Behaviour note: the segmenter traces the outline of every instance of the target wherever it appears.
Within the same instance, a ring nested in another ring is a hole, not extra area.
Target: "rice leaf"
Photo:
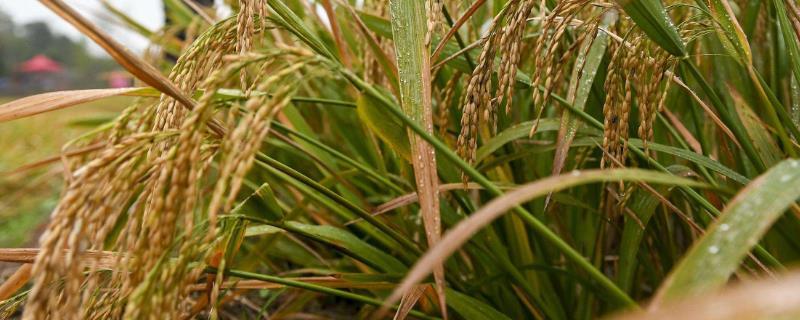
[[[463,318],[467,320],[482,320],[486,319],[501,320],[510,320],[509,317],[490,306],[468,295],[451,289],[447,289],[447,293],[448,305]]]
[[[617,2],[645,34],[653,41],[665,50],[671,54],[678,57],[683,57],[687,55],[686,49],[682,39],[680,37],[677,29],[673,23],[661,1],[662,0],[617,0]]]
[[[670,320],[674,319],[691,320],[767,319],[798,319],[800,315],[800,295],[797,295],[797,289],[800,285],[800,272],[795,270],[785,275],[781,275],[776,278],[768,277],[761,279],[749,280],[738,285],[698,297],[687,298],[643,311],[620,315],[609,318],[615,320]]]
[[[135,96],[145,94],[148,88],[141,88],[134,87],[130,88],[99,89],[77,90],[49,92],[26,97],[0,105],[0,122],[4,122],[27,117],[47,112],[61,109],[114,96],[124,95]]]
[[[696,186],[703,186],[703,184],[668,174],[640,169],[615,169],[611,170],[595,170],[552,176],[524,185],[493,200],[449,230],[439,244],[429,249],[415,264],[398,287],[394,291],[387,301],[395,301],[407,290],[421,281],[432,272],[434,266],[442,263],[451,255],[468,241],[479,231],[504,214],[509,210],[523,203],[550,193],[557,192],[574,186],[597,182],[626,181],[632,181],[671,185]]]
[[[627,207],[636,217],[635,219],[626,215],[622,236],[620,241],[618,274],[617,275],[617,282],[624,291],[629,292],[631,290],[636,268],[638,264],[637,256],[640,250],[642,238],[650,220],[653,216],[658,205],[661,203],[659,198],[648,190],[642,189],[637,189],[633,195]],[[673,186],[665,186],[661,185],[652,188],[663,197],[666,198],[672,190]],[[668,168],[672,173],[686,172],[689,169],[679,166],[672,166]]]
[[[272,189],[268,183],[263,183],[256,191],[235,207],[230,213],[235,214],[250,215],[270,221],[279,221],[283,219],[284,215],[283,211],[278,204]]]
[[[592,42],[586,54],[578,58],[578,61],[582,61],[582,66],[580,62],[576,68],[582,71],[574,77],[570,85],[570,93],[574,93],[571,99],[573,107],[579,110],[584,110],[592,89],[597,74],[608,46],[609,36],[606,32],[600,30]],[[560,174],[566,161],[570,146],[582,124],[571,112],[564,110],[562,114],[560,127],[557,138],[557,144],[552,167],[552,174]],[[604,14],[601,26],[605,28],[617,20],[617,15],[616,11],[611,11]]]
[[[401,300],[393,320],[404,320],[425,291],[425,286],[421,285],[418,285],[408,292]]]
[[[377,39],[373,35],[365,24],[360,15],[348,3],[346,5],[356,23],[359,30],[362,34],[368,45],[372,53],[373,54],[383,70],[385,75],[388,79],[389,83],[396,92],[399,92],[398,75],[397,67],[395,63],[380,46]]]
[[[674,269],[660,288],[656,300],[656,305],[683,297],[693,297],[707,293],[724,285],[733,272],[735,272],[746,255],[758,243],[769,228],[800,196],[800,160],[784,160],[754,180],[731,201],[712,225],[708,227],[704,236],[697,241]]]
[[[535,121],[527,121],[515,125],[504,130],[484,143],[476,152],[476,160],[478,163],[506,144],[512,141],[523,138],[527,138]],[[550,132],[558,130],[560,126],[559,120],[554,118],[546,118],[539,121],[536,133]],[[603,133],[593,128],[582,128],[579,130],[588,135],[598,136]]]
[[[130,51],[99,28],[90,22],[73,9],[67,5],[61,0],[41,0],[42,3],[75,27],[104,49],[110,55],[122,66],[133,75],[149,85],[174,98],[189,109],[193,108],[194,102],[173,83],[164,76],[157,70],[143,59]],[[220,132],[218,128],[214,130]]]
[[[785,4],[782,0],[771,0],[774,7],[779,29],[783,37],[786,48],[788,52],[788,57],[794,79],[800,79],[800,44],[798,44],[798,35],[792,27],[789,14]]]
[[[713,28],[718,34],[723,46],[730,55],[734,57],[738,57],[738,60],[746,65],[752,64],[752,55],[748,41],[741,27],[731,9],[728,0],[710,0],[709,7],[714,19],[718,24],[720,28]]]
[[[401,109],[414,121],[420,123],[428,134],[433,133],[433,114],[431,98],[431,66],[429,53],[430,49],[426,46],[424,37],[419,37],[429,31],[426,26],[426,14],[424,3],[418,0],[390,0],[390,10],[392,30],[399,75]],[[441,236],[440,207],[438,185],[439,185],[435,150],[431,145],[412,131],[407,130],[411,149],[411,157],[425,234],[429,246],[435,246]],[[446,320],[447,316],[444,267],[440,264],[434,267],[435,286],[442,315]]]
[[[649,142],[647,147],[651,150],[675,156],[686,160],[698,165],[717,172],[728,178],[741,184],[745,184],[749,183],[750,179],[715,160],[700,154],[688,150],[661,144]],[[629,142],[631,145],[639,148],[643,148],[643,142],[639,139],[630,139]]]
[[[360,120],[386,143],[392,146],[392,150],[410,163],[411,161],[411,149],[405,126],[387,111],[381,107],[381,104],[376,103],[375,99],[367,95],[360,95],[357,104],[357,112]]]
[[[338,56],[333,53],[334,51],[318,37],[308,29],[301,18],[296,15],[282,0],[267,0],[269,6],[274,10],[278,17],[271,17],[274,19],[280,19],[279,22],[283,24],[286,28],[308,45],[315,51],[323,56],[335,61],[339,61]]]
[[[293,221],[289,221],[282,225],[276,225],[291,231],[331,245],[374,267],[378,270],[390,273],[402,273],[407,269],[403,263],[393,256],[386,253],[374,247],[355,236],[349,232],[332,226],[316,225],[311,225]]]

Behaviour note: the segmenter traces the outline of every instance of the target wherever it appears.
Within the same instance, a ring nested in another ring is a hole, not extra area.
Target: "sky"
[[[0,9],[10,15],[14,21],[18,25],[34,21],[46,21],[54,32],[66,35],[74,39],[86,38],[69,24],[65,22],[36,0],[0,0]],[[146,48],[148,42],[146,38],[126,29],[114,22],[108,21],[111,17],[103,8],[100,0],[63,0],[131,49],[140,52]],[[163,13],[162,0],[108,0],[111,4],[153,31],[163,26]],[[102,49],[92,44],[91,51],[99,55],[102,54]]]

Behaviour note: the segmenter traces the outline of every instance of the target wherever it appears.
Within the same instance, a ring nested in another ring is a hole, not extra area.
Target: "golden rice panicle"
[[[126,124],[134,111],[130,109],[124,113],[110,137],[111,145],[96,158],[73,173],[61,202],[54,211],[52,221],[42,239],[42,251],[35,265],[37,275],[25,317],[31,319],[57,313],[66,317],[78,317],[83,304],[108,306],[114,304],[105,300],[109,295],[94,297],[90,295],[99,284],[97,278],[91,276],[88,283],[84,281],[80,252],[89,249],[101,249],[96,245],[105,243],[106,237],[139,185],[144,186],[144,192],[139,195],[136,208],[143,208],[139,219],[132,217],[130,224],[141,223],[128,230],[124,247],[130,257],[121,258],[120,263],[135,265],[120,267],[130,271],[113,282],[122,289],[113,298],[123,298],[142,281],[144,274],[164,253],[174,237],[176,220],[180,213],[192,212],[198,192],[196,187],[199,168],[204,162],[200,157],[204,130],[209,108],[200,105],[182,125],[179,135],[156,126],[156,130],[140,126],[130,127]],[[198,79],[198,73],[192,58],[183,57],[183,72],[174,73],[176,79]],[[168,119],[169,115],[158,114],[158,107],[167,110],[172,102],[163,99],[157,108],[147,108],[144,116]],[[61,278],[67,279],[60,295],[48,285]],[[110,307],[96,309],[105,314],[120,314]],[[187,54],[207,57],[207,51],[190,50]],[[96,317],[93,312],[83,308],[88,318]],[[80,292],[83,285],[89,285],[83,296]],[[169,121],[180,121],[182,117],[176,117]],[[141,123],[158,123],[145,119]],[[157,141],[162,147],[152,148]],[[217,32],[216,34],[230,34],[230,32]],[[223,41],[217,36],[215,41]],[[186,71],[195,68],[194,72]]]
[[[603,106],[604,125],[603,142],[602,146],[604,153],[600,164],[601,168],[606,167],[606,162],[614,163],[610,157],[613,155],[612,150],[616,150],[618,144],[619,122],[621,115],[619,111],[620,89],[621,81],[620,74],[613,71],[618,69],[623,51],[623,46],[612,41],[609,45],[611,57],[608,67],[609,72],[606,77],[604,87],[606,94]]]
[[[443,25],[442,19],[443,15],[443,5],[444,5],[442,0],[426,0],[427,30],[425,37],[425,45],[430,48],[432,44],[432,40],[434,35],[442,29]]]
[[[244,55],[252,49],[253,45],[254,37],[256,33],[256,25],[255,23],[257,19],[263,19],[267,10],[266,0],[239,0],[239,6],[240,10],[237,16],[237,33],[236,50],[240,55]],[[247,74],[245,69],[240,70],[240,80],[242,88],[245,89],[247,81]]]
[[[476,156],[478,128],[482,115],[484,120],[490,120],[488,112],[491,110],[490,104],[492,103],[490,94],[491,78],[496,47],[499,40],[500,31],[498,25],[504,14],[500,13],[493,21],[488,33],[483,37],[484,45],[478,60],[477,65],[469,78],[463,100],[463,109],[460,123],[461,129],[457,142],[457,152],[459,156],[471,163],[473,162]],[[467,178],[462,175],[463,180]]]
[[[661,110],[669,87],[669,78],[667,74],[674,64],[667,53],[659,48],[653,48],[655,51],[654,58],[648,60],[648,64],[647,73],[643,73],[646,82],[639,82],[644,84],[642,90],[638,104],[639,106],[640,125],[638,129],[638,136],[643,142],[645,152],[649,153],[649,147],[648,142],[652,141],[654,134],[653,125],[658,114]]]
[[[505,100],[506,109],[504,110],[508,113],[512,104],[513,90],[513,86],[521,56],[522,37],[527,24],[527,20],[535,4],[535,0],[526,0],[511,5],[512,11],[510,20],[503,30],[499,46],[503,49],[499,50],[504,53],[501,58],[498,74],[499,82],[495,99],[498,104]],[[495,118],[493,131],[496,131],[496,114]]]
[[[155,276],[170,278],[175,281],[182,282],[191,274],[185,265],[164,269],[160,267],[171,248],[177,245],[181,247],[180,255],[184,254],[186,242],[178,241],[180,235],[190,233],[195,227],[194,213],[198,208],[202,179],[210,164],[209,160],[212,154],[202,152],[206,137],[203,133],[208,119],[213,115],[213,95],[220,83],[228,79],[228,75],[217,70],[204,86],[206,92],[200,100],[195,110],[191,111],[180,128],[176,143],[156,160],[157,166],[150,177],[143,213],[132,222],[138,224],[126,234],[125,249],[130,254],[130,258],[123,262],[128,272],[122,281],[123,294],[141,293],[137,299],[133,299],[126,305],[126,315],[134,309],[138,312],[171,310],[176,317],[179,309],[181,287],[176,285],[168,286],[163,285],[163,281],[152,281],[148,278]],[[168,308],[164,303],[172,303]],[[179,261],[184,258],[179,256]]]
[[[530,132],[531,136],[538,128],[539,120],[550,98],[551,94],[557,90],[559,86],[563,86],[560,80],[564,77],[563,70],[569,70],[568,66],[571,62],[572,53],[577,49],[586,38],[587,32],[581,32],[575,42],[567,48],[563,48],[563,39],[569,27],[574,23],[578,23],[578,28],[582,26],[592,26],[599,15],[592,16],[589,21],[580,22],[577,18],[591,2],[587,0],[569,0],[559,2],[550,14],[545,15],[545,8],[540,6],[540,34],[535,43],[533,52],[534,68],[532,79],[532,100],[536,115],[534,124]]]
[[[664,100],[667,86],[665,83],[666,75],[674,64],[667,53],[645,38],[642,34],[633,32],[622,44],[612,43],[613,51],[606,81],[606,100],[604,104],[604,132],[603,147],[606,152],[600,166],[618,167],[624,165],[627,154],[627,142],[631,108],[635,105],[638,109],[639,124],[637,134],[642,140],[647,151],[647,144],[653,137],[653,124]]]
[[[437,125],[439,128],[439,133],[441,137],[446,137],[448,128],[450,123],[450,107],[454,99],[457,89],[458,83],[463,73],[456,71],[451,77],[446,84],[441,93],[437,111],[436,119]]]
[[[77,317],[82,303],[81,287],[83,283],[83,272],[84,258],[81,254],[87,250],[98,250],[104,239],[115,223],[125,203],[132,195],[137,183],[135,174],[137,170],[135,165],[142,156],[148,145],[154,142],[158,135],[154,133],[132,135],[100,152],[96,158],[73,172],[63,197],[54,211],[46,232],[40,238],[40,252],[34,264],[33,272],[36,276],[24,314],[24,319],[36,319],[43,318],[50,314],[58,314],[67,317]],[[50,286],[60,279],[66,279],[61,292]]]
[[[212,71],[220,68],[223,56],[232,52],[236,49],[238,34],[237,19],[233,17],[224,20],[211,27],[193,42],[186,51],[178,60],[169,75],[169,79],[178,84],[179,88],[185,92],[195,92],[200,81],[210,75]],[[170,97],[162,95],[161,100],[156,110],[152,131],[160,131],[178,128],[186,114],[185,108]]]
[[[248,99],[244,106],[246,113],[232,132],[221,143],[220,175],[209,204],[209,230],[212,237],[216,226],[218,212],[228,212],[232,208],[245,174],[252,164],[261,142],[269,131],[272,119],[290,102],[293,87],[284,85],[270,98],[264,94]],[[277,82],[306,65],[306,61],[301,60],[286,67],[264,80],[258,87],[257,91],[265,91],[273,88]]]

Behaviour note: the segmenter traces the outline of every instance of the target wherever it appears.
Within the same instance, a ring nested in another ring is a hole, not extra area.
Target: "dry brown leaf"
[[[25,172],[51,164],[59,161],[66,157],[71,157],[81,155],[95,151],[100,150],[106,146],[106,144],[101,142],[102,143],[96,143],[79,149],[66,151],[59,155],[54,156],[50,157],[34,162],[23,165],[15,169],[8,171],[0,172],[0,176],[9,176]]]
[[[445,36],[441,39],[439,44],[431,56],[431,60],[436,60],[436,59],[444,48],[447,42],[452,37],[457,33],[461,26],[469,20],[486,1],[484,0],[478,0],[470,6],[466,13],[459,18],[453,25]]]
[[[25,263],[33,263],[40,250],[39,248],[4,248],[0,250],[0,262]],[[110,268],[114,266],[118,257],[115,252],[109,251],[96,251],[91,250],[87,251],[81,252],[78,259],[83,263],[87,264],[92,263],[97,263],[98,268]],[[63,251],[67,252],[70,250],[65,250]]]
[[[287,278],[296,281],[315,284],[331,288],[383,289],[390,288],[394,284],[383,282],[355,282],[347,281],[330,277],[302,277],[298,278]],[[224,282],[221,288],[228,289],[274,289],[285,288],[285,285],[261,280],[240,280],[238,281],[228,281]],[[204,283],[190,285],[190,291],[202,291],[207,290],[207,285]]]
[[[109,97],[121,95],[129,95],[137,91],[144,90],[144,88],[130,87],[132,88],[95,89],[62,91],[50,92],[26,97],[19,99],[0,105],[0,122],[10,121],[77,105]]]
[[[743,283],[729,287],[718,292],[671,303],[658,307],[616,316],[609,319],[622,320],[664,320],[671,319],[694,320],[704,320],[787,319],[797,319],[800,314],[800,284],[800,271],[793,271],[787,275],[777,279],[760,280]]]
[[[397,197],[375,208],[371,213],[373,215],[377,215],[405,206],[415,203],[419,200],[419,198],[416,192]],[[466,189],[463,183],[452,183],[440,185],[438,190],[441,192],[455,190],[462,190],[467,189],[472,190],[483,189],[483,187],[476,183],[472,182],[467,184]]]
[[[394,317],[393,320],[404,320],[408,314],[413,308],[416,303],[425,291],[425,286],[419,285],[406,293],[401,300],[400,304]]]
[[[664,114],[673,126],[684,139],[691,148],[698,154],[702,154],[702,148],[699,142],[692,134],[683,124],[681,120],[673,113],[664,106],[663,112]]]
[[[189,110],[193,109],[195,104],[191,97],[182,91],[171,81],[162,74],[154,67],[119,43],[95,25],[83,17],[76,11],[61,0],[41,0],[39,1],[91,39],[108,53],[116,61],[130,73],[145,83],[166,94],[172,97]],[[218,122],[213,120],[209,122],[209,128],[215,133],[220,136],[224,135],[224,129]]]
[[[19,267],[15,273],[10,276],[0,287],[0,302],[9,298],[23,286],[25,285],[30,278],[31,274],[32,264],[24,264]]]

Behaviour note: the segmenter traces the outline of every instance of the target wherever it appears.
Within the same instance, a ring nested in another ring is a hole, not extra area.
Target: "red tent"
[[[39,54],[21,64],[19,69],[21,72],[32,73],[58,73],[62,71],[61,65],[57,62],[45,56],[46,55]]]

